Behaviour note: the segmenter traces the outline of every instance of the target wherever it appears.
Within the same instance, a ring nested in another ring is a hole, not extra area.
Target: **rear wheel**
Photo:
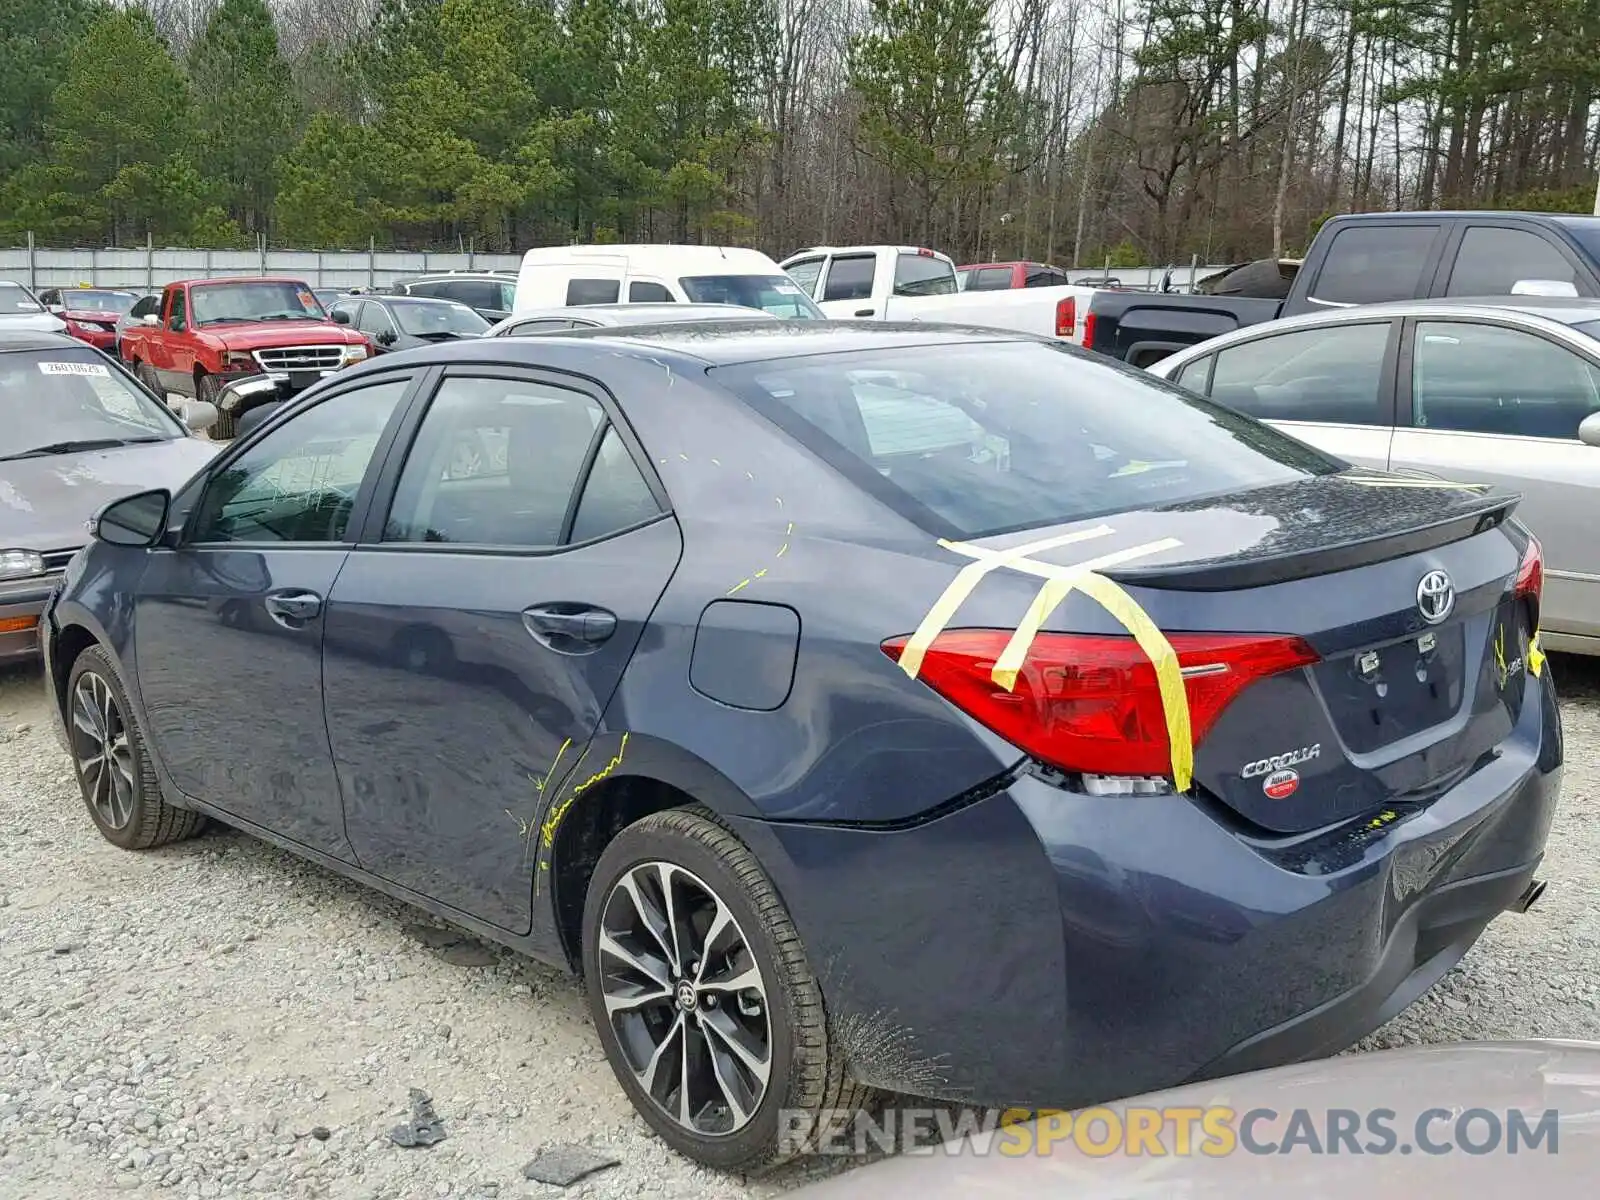
[[[209,435],[212,440],[228,440],[236,436],[236,418],[234,414],[224,412],[219,401],[222,385],[216,376],[202,373],[196,375],[196,399],[209,403],[217,410],[217,421],[209,428]]]
[[[134,370],[137,378],[159,398],[165,401],[166,397],[164,389],[154,369],[146,363],[140,362],[135,364]]]
[[[844,1058],[829,1036],[820,988],[786,909],[756,858],[735,836],[702,810],[671,810],[646,817],[623,830],[605,849],[590,881],[584,917],[583,964],[588,1002],[608,1058],[620,1083],[644,1118],[676,1151],[715,1168],[747,1171],[772,1164],[804,1148],[789,1114],[802,1111],[814,1124],[823,1112],[862,1108],[873,1093],[847,1077]]]
[[[73,664],[67,687],[67,729],[77,779],[92,821],[107,840],[124,849],[147,849],[185,839],[198,833],[205,824],[204,815],[165,804],[140,731],[112,662],[104,650],[97,646],[85,650]]]

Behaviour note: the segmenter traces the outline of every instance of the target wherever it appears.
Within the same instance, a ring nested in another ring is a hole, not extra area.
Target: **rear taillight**
[[[1074,335],[1076,323],[1076,305],[1075,298],[1069,297],[1058,301],[1056,308],[1055,332],[1057,337],[1069,338]]]
[[[1013,635],[1004,629],[946,630],[936,638],[923,659],[917,677],[974,719],[1037,759],[1067,771],[1094,776],[1170,777],[1172,753],[1156,668],[1132,637],[1043,633],[1035,638],[1012,692],[991,679],[995,663]],[[1256,634],[1168,634],[1183,670],[1193,742],[1197,748],[1222,712],[1254,681],[1317,662],[1318,654],[1299,637]],[[908,638],[885,641],[883,650],[897,662]]]
[[[1092,348],[1095,325],[1095,315],[1092,310],[1085,313],[1083,320],[1083,332],[1080,344],[1086,348]]]
[[[1543,579],[1543,567],[1542,548],[1537,538],[1530,534],[1520,562],[1515,582],[1514,592],[1517,599],[1527,601],[1530,609],[1530,628],[1537,628],[1539,618]]]

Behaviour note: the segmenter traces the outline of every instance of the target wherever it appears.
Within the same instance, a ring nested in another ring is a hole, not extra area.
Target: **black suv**
[[[511,316],[516,288],[516,277],[508,273],[486,272],[454,272],[445,274],[417,276],[397,281],[392,289],[395,294],[452,300],[472,308],[490,324]]]

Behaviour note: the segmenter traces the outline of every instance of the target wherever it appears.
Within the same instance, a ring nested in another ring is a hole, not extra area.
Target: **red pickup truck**
[[[323,377],[371,356],[375,350],[367,336],[348,327],[348,316],[328,316],[305,282],[288,278],[233,278],[181,281],[166,285],[159,310],[123,330],[120,353],[137,376],[158,394],[177,393],[217,404],[222,387],[241,379],[260,375],[273,381],[278,399],[293,395]],[[219,405],[219,420],[210,433],[215,438],[232,437],[237,414],[222,411]]]

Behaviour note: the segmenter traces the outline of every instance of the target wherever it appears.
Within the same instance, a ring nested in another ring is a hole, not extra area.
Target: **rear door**
[[[1381,469],[1388,467],[1394,420],[1394,375],[1399,333],[1396,321],[1375,320],[1264,335],[1224,347],[1211,357],[1207,378],[1201,379],[1193,364],[1183,372],[1182,384],[1346,460]]]
[[[329,734],[343,795],[346,829],[361,864],[383,878],[513,932],[530,931],[542,779],[559,777],[583,759],[586,747],[679,558],[681,536],[638,446],[615,423],[611,398],[579,380],[494,368],[452,368],[440,377],[403,460],[387,465],[380,491],[390,498],[375,510],[335,584],[328,610],[324,693]]]
[[[1336,228],[1308,286],[1305,303],[1312,308],[1334,308],[1431,296],[1435,277],[1442,259],[1449,224],[1441,221],[1398,220],[1381,222],[1355,221]],[[1282,315],[1288,316],[1305,310],[1291,299]]]
[[[1600,637],[1600,544],[1593,535],[1594,513],[1600,505],[1600,449],[1578,441],[1576,428],[1587,415],[1600,410],[1600,367],[1594,359],[1541,333],[1510,327],[1489,318],[1410,321],[1400,367],[1401,421],[1392,446],[1394,466],[1419,468],[1462,482],[1496,483],[1525,494],[1517,514],[1543,542],[1547,580],[1542,607],[1542,624],[1554,631]]]
[[[822,294],[818,305],[830,319],[879,316],[878,306],[874,301],[874,281],[877,271],[878,255],[873,251],[830,256],[822,281]]]

